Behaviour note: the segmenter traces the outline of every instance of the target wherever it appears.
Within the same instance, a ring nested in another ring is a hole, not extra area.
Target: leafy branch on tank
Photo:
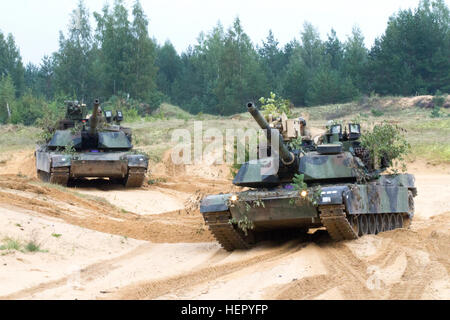
[[[242,218],[238,220],[235,218],[230,219],[229,222],[231,224],[235,224],[243,231],[246,236],[248,235],[248,230],[252,230],[254,229],[254,225],[253,221],[249,219],[246,215],[242,215],[244,216]]]
[[[38,143],[42,142],[46,142],[50,141],[54,133],[55,133],[57,122],[55,121],[44,118],[41,118],[36,121],[37,128],[38,127],[42,130],[39,134],[39,139]]]
[[[294,190],[298,191],[298,198],[291,198],[289,202],[290,205],[303,205],[306,200],[314,205],[317,205],[320,199],[322,190],[320,186],[315,186],[308,189],[308,185],[304,181],[304,174],[295,174],[293,178],[291,185],[294,189]],[[301,192],[307,192],[307,196],[303,197]]]
[[[256,199],[258,200],[254,200],[252,201],[253,205],[254,208],[258,207],[262,207],[265,208],[265,204],[264,203],[261,199]]]
[[[290,184],[293,186],[294,190],[298,190],[301,191],[306,190],[308,186],[307,185],[304,181],[304,174],[295,174],[293,178],[293,182]]]
[[[271,115],[275,117],[278,116],[282,116],[280,115],[284,112],[289,118],[291,115],[291,103],[289,100],[278,97],[275,93],[271,92],[270,97],[266,98],[262,97],[258,100],[261,104],[261,109],[264,115],[266,116]]]
[[[247,237],[248,231],[254,229],[254,224],[252,220],[246,214],[253,208],[261,207],[265,208],[264,202],[260,199],[253,200],[249,200],[244,198],[239,198],[232,202],[229,198],[227,201],[227,205],[230,207],[237,207],[244,206],[243,211],[241,211],[242,215],[241,219],[231,218],[228,223],[237,225],[244,233]]]
[[[397,163],[401,166],[402,172],[406,171],[405,157],[410,152],[411,148],[410,144],[408,143],[404,134],[405,130],[395,124],[391,124],[383,121],[382,123],[374,125],[371,131],[367,131],[361,135],[361,146],[369,151],[370,155],[373,160],[374,168],[372,169],[376,170],[388,168],[392,168],[395,163],[398,167]],[[394,173],[397,172],[397,168],[393,168]]]
[[[73,157],[76,156],[77,152],[77,151],[74,146],[73,141],[71,141],[63,147],[57,148],[57,150],[56,151],[64,154],[69,155]]]
[[[294,139],[287,143],[288,147],[291,150],[302,150],[302,144],[303,140],[302,137],[298,137]]]
[[[317,206],[320,200],[322,192],[322,188],[319,186],[314,186],[311,191],[313,192],[309,192],[308,197],[308,198],[313,205],[316,206]]]
[[[71,129],[70,127],[70,132],[73,136],[74,135],[82,131],[83,126],[82,123],[75,123],[73,127]]]

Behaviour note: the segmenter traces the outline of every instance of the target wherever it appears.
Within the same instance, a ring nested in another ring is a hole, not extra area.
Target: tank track
[[[68,184],[70,176],[69,177],[70,172],[70,168],[53,168],[51,172],[50,173],[43,171],[38,170],[38,176],[42,181],[60,185],[65,186]]]
[[[136,188],[141,187],[145,179],[146,170],[143,168],[129,168],[129,171],[125,181],[125,187],[128,188]]]
[[[227,211],[223,212],[210,212],[204,214],[204,219],[210,230],[213,235],[223,248],[228,251],[232,251],[236,249],[248,249],[252,246],[246,240],[243,233],[236,229],[236,228],[233,224],[229,223],[231,216],[230,212]]]
[[[367,233],[361,232],[358,227],[353,227],[351,222],[347,218],[344,205],[328,205],[319,207],[321,222],[327,230],[331,238],[336,241],[347,240],[353,240]],[[375,224],[373,231],[368,233],[373,234],[398,228],[409,228],[412,220],[408,213],[386,213],[377,215],[378,217],[384,216],[391,220],[392,216],[401,215],[402,219],[400,225],[395,222],[395,226],[391,224],[386,230],[384,224],[381,231]],[[352,224],[357,224],[356,217]],[[365,216],[376,216],[373,214],[369,214]]]
[[[322,223],[326,228],[332,239],[336,241],[345,240],[352,240],[358,238],[358,234],[353,228],[348,220],[347,221],[345,210],[344,212],[345,206],[343,205],[330,205],[326,206],[319,206],[320,218]]]

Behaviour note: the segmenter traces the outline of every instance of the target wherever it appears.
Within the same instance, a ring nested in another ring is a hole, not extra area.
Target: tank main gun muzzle
[[[253,103],[252,101],[247,104],[248,113],[249,112],[261,128],[265,131],[268,142],[271,143],[271,129],[273,129],[267,122],[259,111]],[[279,153],[281,161],[285,165],[292,165],[295,161],[296,158],[292,152],[290,152],[284,143],[282,135],[279,134]]]

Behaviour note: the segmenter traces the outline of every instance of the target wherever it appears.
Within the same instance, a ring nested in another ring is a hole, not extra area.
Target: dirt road
[[[252,250],[229,253],[221,249],[209,233],[197,208],[198,201],[204,194],[234,190],[223,168],[213,168],[207,175],[204,170],[188,170],[196,176],[186,174],[186,170],[166,167],[156,170],[164,178],[154,185],[146,185],[142,190],[127,190],[100,180],[79,183],[67,189],[39,183],[33,176],[32,153],[24,151],[19,157],[5,162],[0,169],[0,239],[9,238],[21,245],[21,250],[0,250],[0,299],[262,299],[450,299],[450,172],[447,167],[427,168],[421,163],[411,164],[411,170],[416,176],[419,194],[416,198],[416,213],[411,230],[402,229],[364,237],[354,241],[332,242],[325,231],[317,232],[306,241],[295,240],[262,243]],[[40,247],[36,252],[28,252],[24,247],[31,241]]]

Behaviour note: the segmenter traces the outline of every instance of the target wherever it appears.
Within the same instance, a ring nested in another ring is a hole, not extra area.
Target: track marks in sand
[[[450,251],[449,230],[449,212],[437,216],[433,219],[421,221],[411,230],[401,229],[383,233],[376,236],[372,235],[366,236],[356,240],[336,243],[319,243],[318,251],[321,259],[327,270],[326,274],[305,277],[288,284],[274,287],[265,298],[272,299],[390,299],[448,299],[450,292],[449,262],[448,255]]]
[[[205,266],[199,266],[192,271],[175,276],[147,282],[133,284],[122,289],[113,295],[106,297],[113,299],[155,299],[169,293],[176,296],[178,292],[186,288],[190,288],[198,284],[203,283],[234,273],[243,269],[269,261],[282,259],[281,258],[299,250],[303,245],[295,241],[292,241],[280,247],[269,248],[261,247],[252,251],[237,251],[233,253],[228,257],[213,264],[209,263]]]
[[[83,282],[92,280],[99,277],[104,276],[116,268],[119,263],[126,261],[136,256],[140,255],[149,250],[150,244],[144,244],[131,251],[118,257],[111,259],[95,263],[79,270],[74,271],[74,273],[62,278],[49,282],[44,283],[28,288],[19,291],[5,296],[0,296],[0,300],[14,300],[31,298],[35,295],[51,289],[65,286],[70,287],[72,279],[78,279]]]
[[[330,290],[338,288],[339,296],[334,298],[362,299],[374,299],[373,295],[367,287],[366,264],[357,257],[342,243],[330,243],[320,244],[317,250],[320,250],[319,256],[323,264],[327,270],[326,274],[309,277],[305,277],[283,286],[279,286],[273,289],[274,295],[266,298],[281,299],[293,299],[297,300],[310,299],[316,299]]]

